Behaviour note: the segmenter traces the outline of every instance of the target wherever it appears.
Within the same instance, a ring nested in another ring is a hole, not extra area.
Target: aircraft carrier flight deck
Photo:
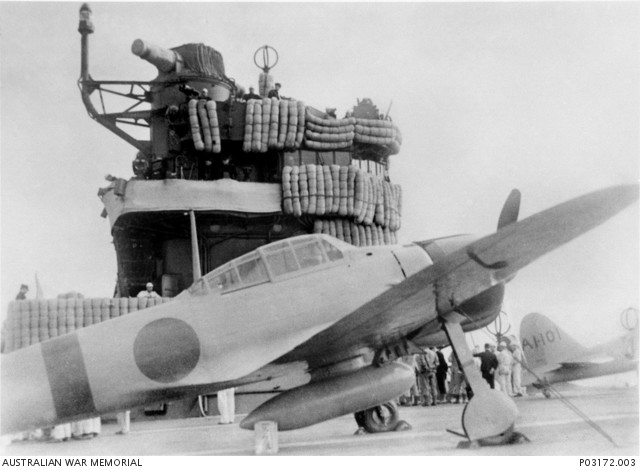
[[[638,387],[622,388],[590,388],[577,385],[559,387],[563,397],[585,414],[591,420],[590,424],[564,404],[559,398],[546,399],[539,393],[515,399],[520,415],[516,422],[516,429],[530,440],[519,444],[470,448],[457,448],[464,439],[446,431],[461,431],[459,418],[463,405],[447,404],[434,407],[401,407],[401,418],[410,423],[413,429],[407,431],[360,435],[355,434],[357,429],[352,416],[348,415],[299,430],[278,433],[278,455],[317,456],[380,455],[425,456],[627,456],[638,455]],[[130,434],[123,436],[114,434],[118,428],[114,422],[103,422],[101,436],[91,440],[72,440],[60,443],[29,441],[15,442],[3,448],[2,453],[6,455],[53,456],[64,455],[119,456],[249,456],[255,454],[254,432],[241,429],[238,424],[244,416],[238,415],[233,425],[218,425],[218,416],[173,420],[132,422]],[[599,433],[591,424],[602,430],[606,435]]]

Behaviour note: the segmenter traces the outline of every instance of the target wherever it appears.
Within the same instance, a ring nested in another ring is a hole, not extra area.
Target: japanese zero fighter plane
[[[490,390],[475,366],[463,333],[485,327],[500,313],[506,282],[532,261],[600,224],[638,199],[637,184],[607,188],[577,198],[518,221],[520,192],[513,190],[500,214],[497,232],[481,238],[456,236],[391,246],[355,247],[324,234],[306,235],[281,240],[259,248],[208,273],[170,302],[93,325],[1,356],[2,432],[7,433],[52,425],[153,403],[202,394],[285,375],[305,364],[311,378],[309,383],[282,393],[256,408],[241,423],[241,428],[252,429],[257,421],[276,421],[279,430],[295,429],[354,412],[360,424],[371,431],[380,409],[407,390],[414,381],[414,371],[397,359],[429,346],[450,343],[475,394],[461,416],[463,429],[468,440],[496,439],[511,433],[518,412],[514,402],[496,390]],[[398,419],[396,411],[385,428],[391,430]]]
[[[550,388],[551,384],[621,373],[638,370],[638,343],[637,316],[634,324],[626,334],[610,341],[587,348],[579,343],[566,332],[548,318],[540,313],[529,313],[523,318],[520,328],[520,337],[528,368],[534,375],[530,373],[523,383],[541,390],[547,399],[551,397]]]

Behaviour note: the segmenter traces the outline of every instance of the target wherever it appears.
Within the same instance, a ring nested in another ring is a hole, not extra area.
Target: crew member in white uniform
[[[230,389],[221,390],[217,392],[217,404],[220,414],[220,420],[219,424],[231,424],[234,422],[235,414],[235,403],[234,388],[228,388]]]
[[[146,289],[139,292],[137,295],[138,298],[157,298],[160,296],[154,291],[154,287],[153,283],[149,282],[146,285]]]
[[[513,394],[511,387],[511,375],[513,362],[513,358],[505,343],[501,342],[498,347],[498,352],[496,355],[498,362],[498,367],[496,377],[502,391],[502,392],[508,396],[512,396]]]
[[[522,370],[523,365],[526,366],[526,359],[522,350],[518,343],[512,342],[509,348],[511,350],[513,358],[512,373],[513,394],[517,397],[521,397],[525,392],[525,388],[523,388],[521,384]]]

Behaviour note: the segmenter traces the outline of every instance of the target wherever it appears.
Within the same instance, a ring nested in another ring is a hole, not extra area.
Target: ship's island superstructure
[[[160,75],[151,82],[135,85],[145,87],[144,100],[152,105],[149,111],[129,111],[116,115],[97,112],[90,101],[92,93],[104,93],[104,85],[88,80],[80,81],[83,99],[92,117],[112,130],[127,122],[150,127],[150,141],[133,140],[139,151],[133,163],[134,177],[127,180],[117,179],[99,192],[111,224],[118,265],[117,294],[132,297],[149,281],[161,287],[163,297],[172,297],[193,282],[193,259],[199,258],[203,273],[271,241],[306,233],[326,233],[358,246],[395,243],[400,225],[401,186],[392,184],[388,175],[389,156],[400,151],[400,133],[392,121],[383,117],[369,100],[363,98],[344,118],[338,119],[292,98],[267,98],[273,78],[267,71],[260,74],[260,98],[244,100],[235,82],[226,76],[221,54],[203,44],[188,44],[166,51],[136,39],[132,46],[132,52],[157,66]],[[192,250],[192,241],[197,239],[197,250]]]

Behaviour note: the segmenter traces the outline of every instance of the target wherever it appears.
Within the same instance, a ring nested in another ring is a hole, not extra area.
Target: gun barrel
[[[174,71],[179,60],[178,55],[175,51],[166,49],[146,42],[141,39],[137,39],[132,43],[131,50],[133,54],[147,61],[156,67],[159,71],[168,73]]]

